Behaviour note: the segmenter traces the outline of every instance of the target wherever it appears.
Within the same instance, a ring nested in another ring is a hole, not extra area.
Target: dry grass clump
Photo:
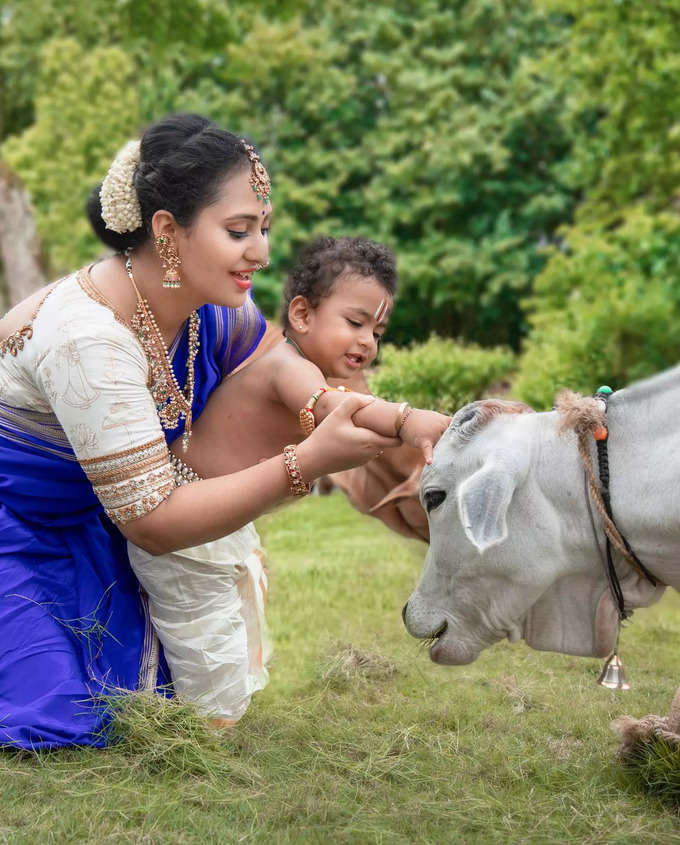
[[[376,654],[361,650],[350,644],[337,643],[332,649],[330,657],[322,672],[322,678],[327,681],[334,682],[338,681],[343,682],[362,680],[378,680],[391,678],[397,671],[397,666],[393,661]]]
[[[137,692],[107,697],[106,704],[113,717],[108,731],[113,753],[125,754],[131,769],[144,771],[150,775],[175,775],[182,778],[195,777],[217,781],[228,781],[251,787],[260,782],[260,776],[238,758],[238,735],[233,728],[215,728],[205,716],[201,714],[193,703],[152,693]]]
[[[636,745],[634,750],[624,758],[624,762],[630,774],[646,789],[663,799],[675,805],[680,807],[680,746],[673,744],[658,736],[654,736]]]
[[[680,805],[680,687],[674,696],[668,716],[648,715],[639,719],[627,715],[619,716],[612,724],[612,728],[622,741],[617,754],[634,776],[648,789],[664,798]]]
[[[519,682],[515,676],[505,676],[495,681],[495,684],[504,694],[511,703],[512,711],[517,714],[525,712],[540,706],[540,704],[530,690],[531,682]]]

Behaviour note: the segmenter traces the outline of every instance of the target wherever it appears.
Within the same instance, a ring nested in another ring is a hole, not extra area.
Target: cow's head
[[[521,403],[485,399],[460,408],[435,450],[433,464],[424,470],[421,482],[421,501],[428,514],[431,540],[421,581],[403,611],[407,630],[418,638],[435,638],[429,656],[438,663],[461,664],[473,661],[485,647],[506,637],[512,641],[523,638],[534,648],[588,656],[604,656],[614,648],[618,618],[610,595],[586,507],[583,471],[573,438],[558,435],[555,414],[537,414]],[[640,593],[632,603],[637,607],[653,600],[644,584],[633,574],[624,576],[627,599],[632,590]]]

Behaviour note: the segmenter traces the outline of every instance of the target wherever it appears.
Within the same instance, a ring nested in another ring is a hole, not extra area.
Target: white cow
[[[402,612],[407,630],[415,637],[435,639],[430,649],[431,660],[444,664],[464,664],[475,660],[484,648],[503,639],[524,640],[533,648],[586,656],[606,656],[615,647],[618,619],[603,566],[605,537],[598,512],[592,507],[593,523],[588,508],[583,468],[574,433],[559,434],[557,412],[533,413],[526,405],[488,399],[462,407],[435,448],[433,464],[423,470],[420,499],[428,513],[431,540],[421,580]],[[637,574],[617,552],[613,552],[627,608],[647,606],[660,598],[665,585],[680,588],[680,367],[611,395],[607,416],[612,504],[615,521],[642,562],[662,583],[656,587]]]

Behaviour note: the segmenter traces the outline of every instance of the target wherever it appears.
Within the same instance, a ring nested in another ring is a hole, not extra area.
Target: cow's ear
[[[480,553],[502,542],[507,536],[507,528],[506,513],[515,490],[526,474],[526,466],[520,466],[517,462],[500,459],[496,456],[490,456],[482,467],[462,483],[458,489],[458,501],[460,518],[467,536]]]

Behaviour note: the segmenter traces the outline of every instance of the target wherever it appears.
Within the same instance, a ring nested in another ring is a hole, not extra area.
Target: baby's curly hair
[[[297,263],[289,274],[284,287],[281,318],[285,330],[289,328],[288,311],[290,302],[297,296],[304,296],[313,308],[317,307],[321,299],[329,295],[336,281],[342,276],[355,275],[374,278],[393,297],[398,283],[394,252],[386,246],[360,237],[333,238],[328,235],[313,240],[302,249]]]

